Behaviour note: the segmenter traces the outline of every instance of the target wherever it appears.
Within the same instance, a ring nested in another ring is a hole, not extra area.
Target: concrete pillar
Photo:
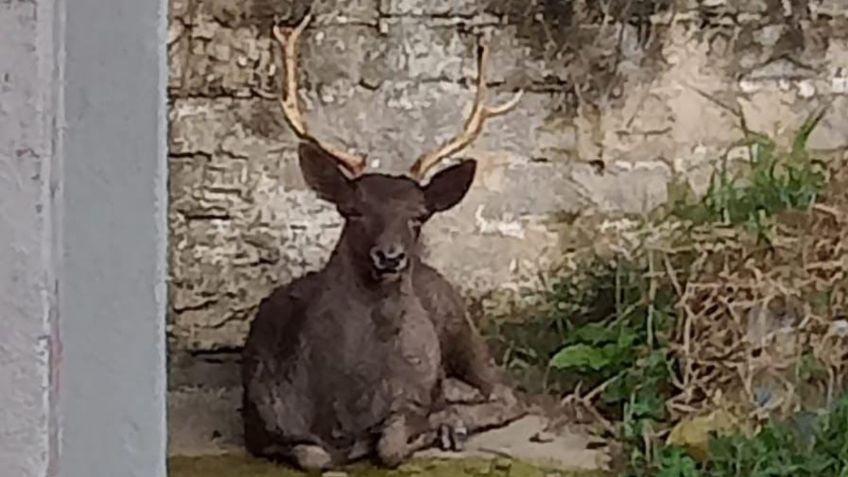
[[[44,477],[58,456],[57,398],[56,389],[58,366],[57,276],[60,251],[58,223],[60,198],[55,193],[59,187],[57,146],[58,88],[56,59],[59,51],[53,22],[57,15],[52,2],[29,2],[14,0],[0,2],[0,156],[0,470],[3,475],[26,477]]]
[[[166,169],[165,165],[166,1],[109,0],[8,0],[0,3],[0,296],[0,474],[18,477],[165,476],[165,359]]]

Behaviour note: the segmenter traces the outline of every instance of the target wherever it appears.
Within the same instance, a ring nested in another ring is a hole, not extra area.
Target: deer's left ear
[[[448,210],[456,205],[465,197],[473,182],[476,170],[476,160],[466,159],[437,173],[424,188],[426,205],[430,214]]]

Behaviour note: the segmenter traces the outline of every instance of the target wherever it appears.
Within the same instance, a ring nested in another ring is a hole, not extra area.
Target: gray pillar
[[[141,1],[133,0],[0,0],[0,271],[0,474],[18,477],[164,477],[166,472],[165,363],[166,166],[165,162],[166,0]]]

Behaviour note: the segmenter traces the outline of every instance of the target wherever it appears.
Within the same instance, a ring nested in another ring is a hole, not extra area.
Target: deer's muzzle
[[[405,270],[408,265],[408,259],[407,255],[401,246],[393,244],[393,245],[372,248],[370,255],[374,269],[381,274],[399,273]]]

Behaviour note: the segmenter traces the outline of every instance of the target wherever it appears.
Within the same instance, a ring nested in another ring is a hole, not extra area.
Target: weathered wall
[[[0,154],[0,468],[3,475],[26,477],[45,477],[55,456],[55,394],[51,392],[51,362],[55,356],[55,296],[53,292],[53,201],[49,193],[53,176],[53,153],[51,120],[54,116],[54,77],[51,70],[54,47],[51,35],[53,12],[49,6],[33,2],[0,2]]]
[[[135,0],[74,0],[72,9],[54,0],[0,0],[0,476],[17,477],[165,476],[165,378],[166,246],[167,242],[166,131],[166,0],[139,2]]]
[[[751,128],[775,134],[797,126],[817,105],[833,105],[812,141],[813,147],[835,153],[848,146],[848,0],[658,0],[654,1],[398,0],[295,1],[291,0],[171,0],[169,45],[171,244],[170,331],[173,347],[202,352],[240,346],[255,306],[271,287],[322,264],[340,231],[340,219],[333,209],[305,190],[295,160],[296,142],[271,95],[278,93],[279,51],[269,35],[274,16],[290,24],[300,19],[309,4],[317,15],[303,39],[301,94],[309,123],[321,138],[369,155],[372,167],[401,172],[418,154],[445,139],[460,127],[473,92],[465,81],[475,77],[474,46],[476,33],[491,33],[493,101],[503,100],[518,86],[529,91],[513,114],[489,122],[483,136],[467,153],[482,161],[475,184],[462,206],[432,221],[426,231],[432,262],[473,293],[525,282],[556,250],[557,230],[549,221],[560,212],[590,207],[636,211],[662,203],[672,173],[685,174],[696,189],[703,186],[711,164],[740,137],[738,111],[743,112]]]

